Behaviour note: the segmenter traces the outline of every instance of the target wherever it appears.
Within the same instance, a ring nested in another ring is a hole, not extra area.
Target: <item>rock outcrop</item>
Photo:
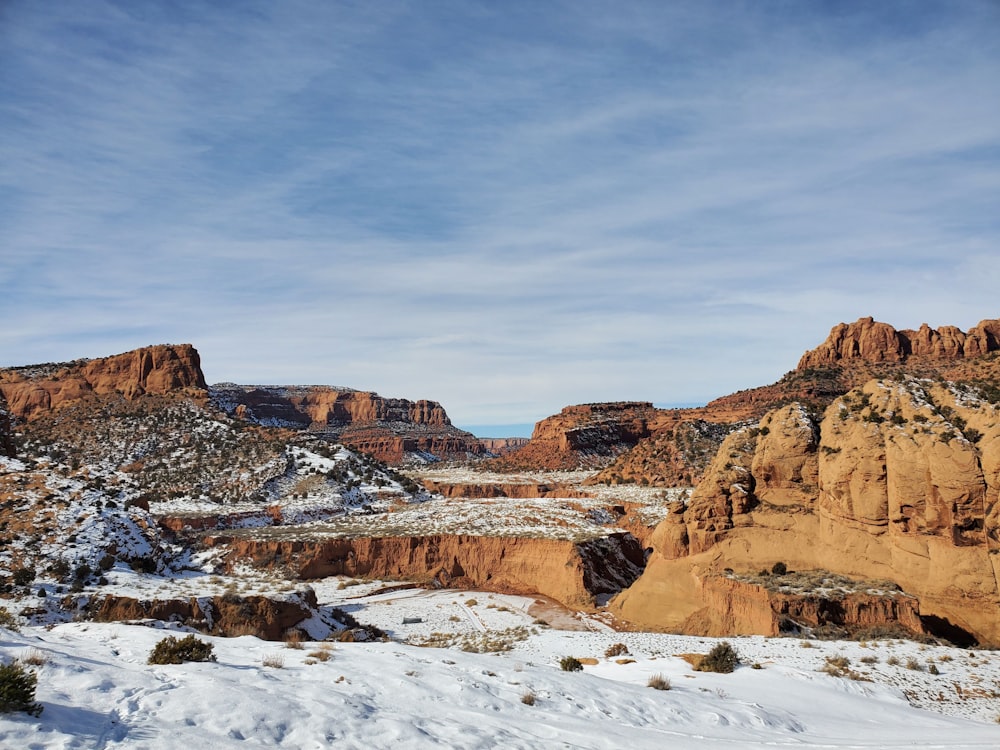
[[[655,419],[658,412],[650,402],[614,402],[568,406],[560,412],[537,423],[530,440],[524,447],[496,460],[492,465],[501,470],[525,468],[551,470],[603,466],[615,457],[650,435],[650,422]]]
[[[965,333],[952,325],[934,329],[924,324],[917,330],[897,330],[889,324],[875,321],[869,316],[850,324],[841,323],[834,327],[825,342],[803,356],[798,365],[799,370],[859,360],[870,363],[895,363],[905,361],[912,357],[932,359],[952,359],[976,357],[1000,350],[1000,319],[985,320]]]
[[[4,455],[13,457],[15,454],[14,442],[10,414],[7,408],[7,404],[2,392],[0,392],[0,455]]]
[[[179,622],[208,634],[223,636],[253,635],[265,640],[278,641],[284,639],[288,631],[314,615],[318,606],[314,592],[308,590],[302,595],[281,599],[255,595],[241,596],[234,594],[183,599],[143,600],[117,595],[103,596],[87,602],[85,607],[88,617],[99,622],[115,622],[151,619],[155,620]],[[75,602],[68,602],[69,608],[75,608]]]
[[[603,483],[644,483],[659,486],[697,485],[707,465],[706,454],[714,454],[725,434],[748,420],[756,421],[776,406],[797,400],[812,412],[822,412],[834,399],[874,378],[897,378],[906,375],[953,380],[982,380],[1000,382],[1000,320],[985,320],[965,333],[949,325],[934,330],[924,323],[918,330],[899,330],[868,317],[853,323],[835,325],[825,342],[802,357],[797,368],[772,385],[749,389],[712,400],[704,407],[676,410],[658,410],[648,418],[649,436],[616,457],[592,480]],[[535,452],[527,451],[515,454],[534,459]]]
[[[587,493],[576,489],[569,485],[556,482],[548,483],[507,482],[465,483],[424,480],[423,485],[429,492],[451,498],[497,498],[501,497],[514,498],[584,498],[591,496]]]
[[[915,636],[928,632],[919,614],[917,599],[901,592],[835,591],[821,593],[780,590],[754,582],[740,580],[729,576],[710,576],[701,581],[702,595],[706,605],[705,609],[695,614],[687,624],[687,629],[711,636],[751,635],[776,636],[783,632],[820,628],[834,629],[845,635],[860,635],[880,629],[904,631]]]
[[[620,533],[580,542],[558,539],[460,535],[279,539],[258,538],[252,535],[214,535],[204,538],[207,545],[228,547],[227,564],[249,563],[262,568],[281,566],[304,580],[335,575],[375,577],[391,580],[414,580],[447,586],[477,588],[508,593],[545,595],[571,607],[592,607],[595,595],[616,593],[633,582],[641,572],[645,560],[643,550],[632,535]]]
[[[422,456],[432,459],[463,459],[484,454],[487,450],[473,434],[454,428],[443,407],[435,401],[385,398],[375,393],[328,386],[244,386],[226,383],[211,386],[212,401],[226,412],[243,419],[266,426],[278,426],[326,434],[351,447],[390,463],[401,463],[409,456]]]
[[[663,627],[684,627],[709,607],[700,583],[727,567],[752,571],[782,561],[798,569],[824,568],[848,576],[888,579],[919,599],[920,616],[970,634],[983,643],[1000,644],[1000,592],[997,554],[1000,550],[1000,408],[976,388],[928,380],[907,379],[900,381],[872,381],[834,401],[818,419],[796,404],[768,413],[757,427],[741,429],[728,437],[684,511],[670,515],[652,535],[655,552],[642,578],[616,602],[619,613],[628,620]]]
[[[117,394],[131,401],[145,394],[159,395],[182,392],[203,397],[207,388],[200,364],[199,353],[189,344],[151,346],[104,358],[6,369],[0,371],[0,388],[13,415],[21,419],[30,420],[93,395]]]
[[[510,437],[506,438],[478,438],[488,452],[494,455],[500,455],[508,453],[521,448],[528,444],[530,438],[518,437]]]

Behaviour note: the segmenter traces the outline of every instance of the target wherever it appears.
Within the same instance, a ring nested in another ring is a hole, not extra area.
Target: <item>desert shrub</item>
[[[727,641],[723,641],[712,648],[710,652],[701,659],[697,667],[697,671],[723,673],[730,673],[734,671],[736,667],[740,662],[737,651]]]
[[[918,660],[912,657],[907,660],[906,667],[907,669],[917,671],[922,671],[922,666]]]
[[[262,657],[262,666],[278,669],[284,668],[284,660],[281,654],[275,653],[267,654]]]
[[[535,695],[532,691],[528,691],[523,694],[520,699],[523,704],[531,706],[535,705],[536,699]]]
[[[575,657],[571,656],[565,656],[560,661],[560,667],[563,671],[572,672],[583,671],[583,664]]]
[[[878,657],[874,656],[865,656],[860,659],[862,663],[871,665],[879,662]]]
[[[15,615],[5,608],[0,608],[0,626],[12,632],[20,632],[20,624],[16,615]]]
[[[783,562],[778,561],[774,564],[771,569],[771,573],[774,575],[784,575],[788,572],[787,565]]]
[[[897,656],[891,656],[887,659],[886,663],[891,666],[898,666],[900,662]]]
[[[178,664],[191,661],[199,662],[210,661],[216,661],[213,652],[213,645],[197,639],[192,633],[181,640],[173,636],[169,636],[158,642],[151,652],[148,659],[148,664]]]
[[[672,686],[670,680],[661,674],[657,673],[650,677],[647,683],[647,687],[659,690],[670,690]]]
[[[929,673],[936,676],[940,674],[938,667],[933,663],[929,665],[928,670]]]
[[[35,673],[25,669],[19,662],[13,662],[9,664],[0,665],[0,713],[25,712],[38,717],[43,709],[42,705],[34,701],[37,682],[37,677]]]
[[[615,643],[607,648],[605,652],[605,657],[610,658],[623,655],[628,655],[629,651],[627,647],[624,643]]]
[[[36,578],[36,572],[33,568],[25,567],[15,571],[13,575],[13,583],[18,586],[27,586]]]
[[[303,649],[301,631],[297,630],[291,630],[286,634],[285,643],[287,648],[299,650]]]

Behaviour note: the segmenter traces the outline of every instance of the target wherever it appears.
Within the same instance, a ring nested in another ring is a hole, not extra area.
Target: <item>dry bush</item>
[[[535,705],[536,701],[536,696],[533,692],[529,690],[523,694],[520,699],[523,704],[531,706]]]
[[[22,663],[33,666],[42,666],[48,663],[49,659],[45,653],[36,648],[30,648],[17,660]]]
[[[278,669],[284,668],[284,660],[282,655],[278,653],[270,653],[272,654],[267,654],[262,657],[262,666]]]
[[[583,670],[583,666],[579,659],[572,656],[561,657],[559,664],[562,671],[572,672],[581,671]]]
[[[295,630],[291,630],[286,633],[285,642],[287,648],[299,650],[303,649],[302,640],[302,632],[296,629]]]
[[[650,677],[646,686],[657,690],[670,690],[672,686],[670,680],[661,674],[657,673]]]
[[[615,643],[607,648],[605,652],[605,657],[610,658],[617,657],[615,656],[629,655],[629,651],[627,647],[624,643]]]

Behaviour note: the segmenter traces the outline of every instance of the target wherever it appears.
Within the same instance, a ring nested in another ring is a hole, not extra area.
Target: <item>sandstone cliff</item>
[[[528,444],[530,438],[518,437],[511,437],[507,438],[478,438],[488,452],[495,455],[500,455],[508,453],[523,447]]]
[[[582,542],[558,539],[436,534],[425,536],[277,539],[260,538],[250,535],[215,535],[204,538],[207,545],[228,547],[227,564],[236,565],[244,561],[263,568],[280,566],[303,579],[342,575],[435,582],[439,585],[486,589],[505,593],[543,594],[566,605],[585,608],[593,605],[594,595],[616,593],[636,580],[644,563],[644,552],[631,534],[615,534]]]
[[[825,342],[803,356],[798,365],[799,370],[836,364],[846,361],[859,360],[872,363],[901,362],[913,357],[931,359],[955,359],[981,356],[1000,349],[1000,320],[985,320],[965,333],[953,326],[943,326],[938,329],[931,328],[925,323],[917,330],[897,330],[890,325],[867,317],[850,324],[842,323],[834,327]]]
[[[712,400],[705,407],[677,410],[658,410],[648,420],[649,436],[615,458],[594,478],[594,482],[611,483],[632,482],[666,486],[697,485],[706,467],[705,455],[716,451],[724,435],[746,420],[757,420],[774,407],[796,400],[815,413],[824,410],[834,399],[874,378],[898,378],[906,375],[953,380],[1000,383],[1000,320],[985,320],[965,333],[949,325],[934,330],[924,323],[917,331],[897,329],[868,317],[853,323],[835,325],[825,342],[802,357],[797,368],[772,385],[749,389]]]
[[[708,605],[701,582],[727,567],[751,571],[781,561],[798,569],[825,568],[848,576],[889,579],[920,600],[920,615],[928,622],[968,633],[984,643],[1000,644],[1000,591],[996,560],[1000,545],[998,498],[1000,491],[1000,411],[992,391],[928,380],[907,379],[898,381],[872,381],[834,401],[819,418],[796,403],[768,413],[755,428],[743,428],[728,437],[683,512],[673,514],[656,529],[651,541],[656,551],[642,578],[616,602],[618,612],[628,620],[663,627],[682,627],[705,617]]]
[[[659,411],[649,402],[616,402],[567,406],[558,414],[538,422],[527,445],[491,463],[499,470],[513,470],[524,468],[548,470],[603,466],[616,456],[650,435],[649,426]]]
[[[183,344],[151,346],[105,358],[0,370],[0,389],[13,415],[22,419],[30,420],[93,395],[119,394],[130,401],[148,393],[159,395],[182,391],[203,397],[207,387],[201,370],[199,353],[192,346]]]
[[[281,426],[327,434],[352,447],[391,463],[401,463],[407,456],[424,455],[437,459],[463,459],[484,454],[486,449],[472,434],[453,427],[443,407],[435,401],[382,398],[377,393],[325,386],[242,386],[228,383],[211,386],[212,400],[226,412],[246,420],[268,426]]]

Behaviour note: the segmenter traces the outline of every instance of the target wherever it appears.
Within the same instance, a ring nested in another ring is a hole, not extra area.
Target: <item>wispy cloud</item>
[[[161,340],[192,341],[201,349],[209,380],[329,382],[442,401],[458,423],[531,422],[569,403],[630,397],[665,402],[701,400],[778,378],[836,322],[871,314],[902,327],[926,322],[966,326],[995,315],[1000,184],[1000,11],[994,3],[844,4],[833,10],[808,4],[604,3],[258,3],[185,5],[104,1],[86,4],[12,2],[0,12],[0,344],[0,365],[103,354]]]

